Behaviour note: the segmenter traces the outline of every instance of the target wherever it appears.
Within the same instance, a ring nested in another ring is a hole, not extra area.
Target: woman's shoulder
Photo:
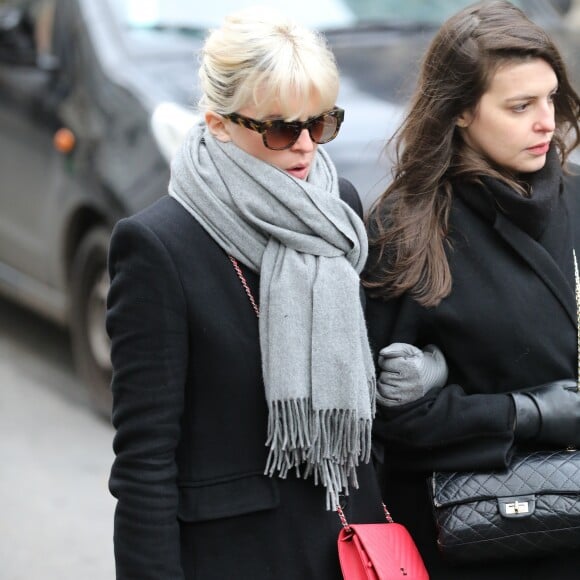
[[[175,224],[189,224],[193,219],[191,215],[176,199],[167,194],[161,197],[145,208],[126,219],[136,222],[154,229],[160,229],[170,227]]]
[[[347,178],[339,177],[339,192],[341,199],[351,207],[362,219],[363,217],[363,209],[361,200],[357,190],[353,184]]]
[[[122,219],[116,224],[113,236],[118,231],[147,231],[165,243],[185,243],[191,237],[203,235],[202,228],[189,212],[177,201],[169,195],[165,195],[147,207],[132,215]]]

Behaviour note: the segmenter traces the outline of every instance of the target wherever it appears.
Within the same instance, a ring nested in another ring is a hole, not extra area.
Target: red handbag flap
[[[358,524],[350,525],[351,531],[342,529],[339,535],[338,543],[339,555],[343,572],[344,578],[348,580],[365,580],[377,578],[379,580],[428,580],[429,576],[416,546],[408,531],[403,525],[395,523],[383,523],[379,524]],[[350,573],[355,570],[355,559],[358,559],[358,572]],[[345,563],[351,565],[345,571]],[[355,535],[359,542],[355,541]]]

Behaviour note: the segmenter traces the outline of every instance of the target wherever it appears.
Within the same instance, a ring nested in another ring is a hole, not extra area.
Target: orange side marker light
[[[55,132],[53,138],[53,142],[55,149],[61,153],[66,154],[70,153],[74,148],[76,144],[76,138],[72,131],[66,128],[61,128]]]

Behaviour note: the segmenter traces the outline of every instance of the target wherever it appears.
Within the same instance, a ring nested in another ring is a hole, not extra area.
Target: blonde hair
[[[229,15],[219,29],[211,31],[202,50],[199,74],[203,93],[198,105],[201,111],[209,110],[222,114],[234,113],[247,106],[254,106],[261,116],[275,102],[280,108],[280,112],[286,120],[299,119],[313,98],[318,99],[321,109],[330,109],[335,105],[339,86],[339,75],[334,56],[321,33],[303,27],[286,17],[266,7],[255,6]]]

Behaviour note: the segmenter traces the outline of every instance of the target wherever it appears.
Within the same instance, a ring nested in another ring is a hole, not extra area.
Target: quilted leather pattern
[[[538,555],[574,548],[580,548],[580,452],[552,451],[515,455],[509,470],[486,472],[433,473],[431,488],[440,550],[450,561],[472,561],[508,558],[526,555]],[[500,514],[500,504],[511,503],[513,517]],[[522,514],[512,507],[520,499],[527,502]]]
[[[350,525],[350,531],[342,529],[339,535],[338,544],[339,559],[345,580],[428,580],[428,575],[420,555],[410,535],[404,526],[394,523],[362,524]]]

